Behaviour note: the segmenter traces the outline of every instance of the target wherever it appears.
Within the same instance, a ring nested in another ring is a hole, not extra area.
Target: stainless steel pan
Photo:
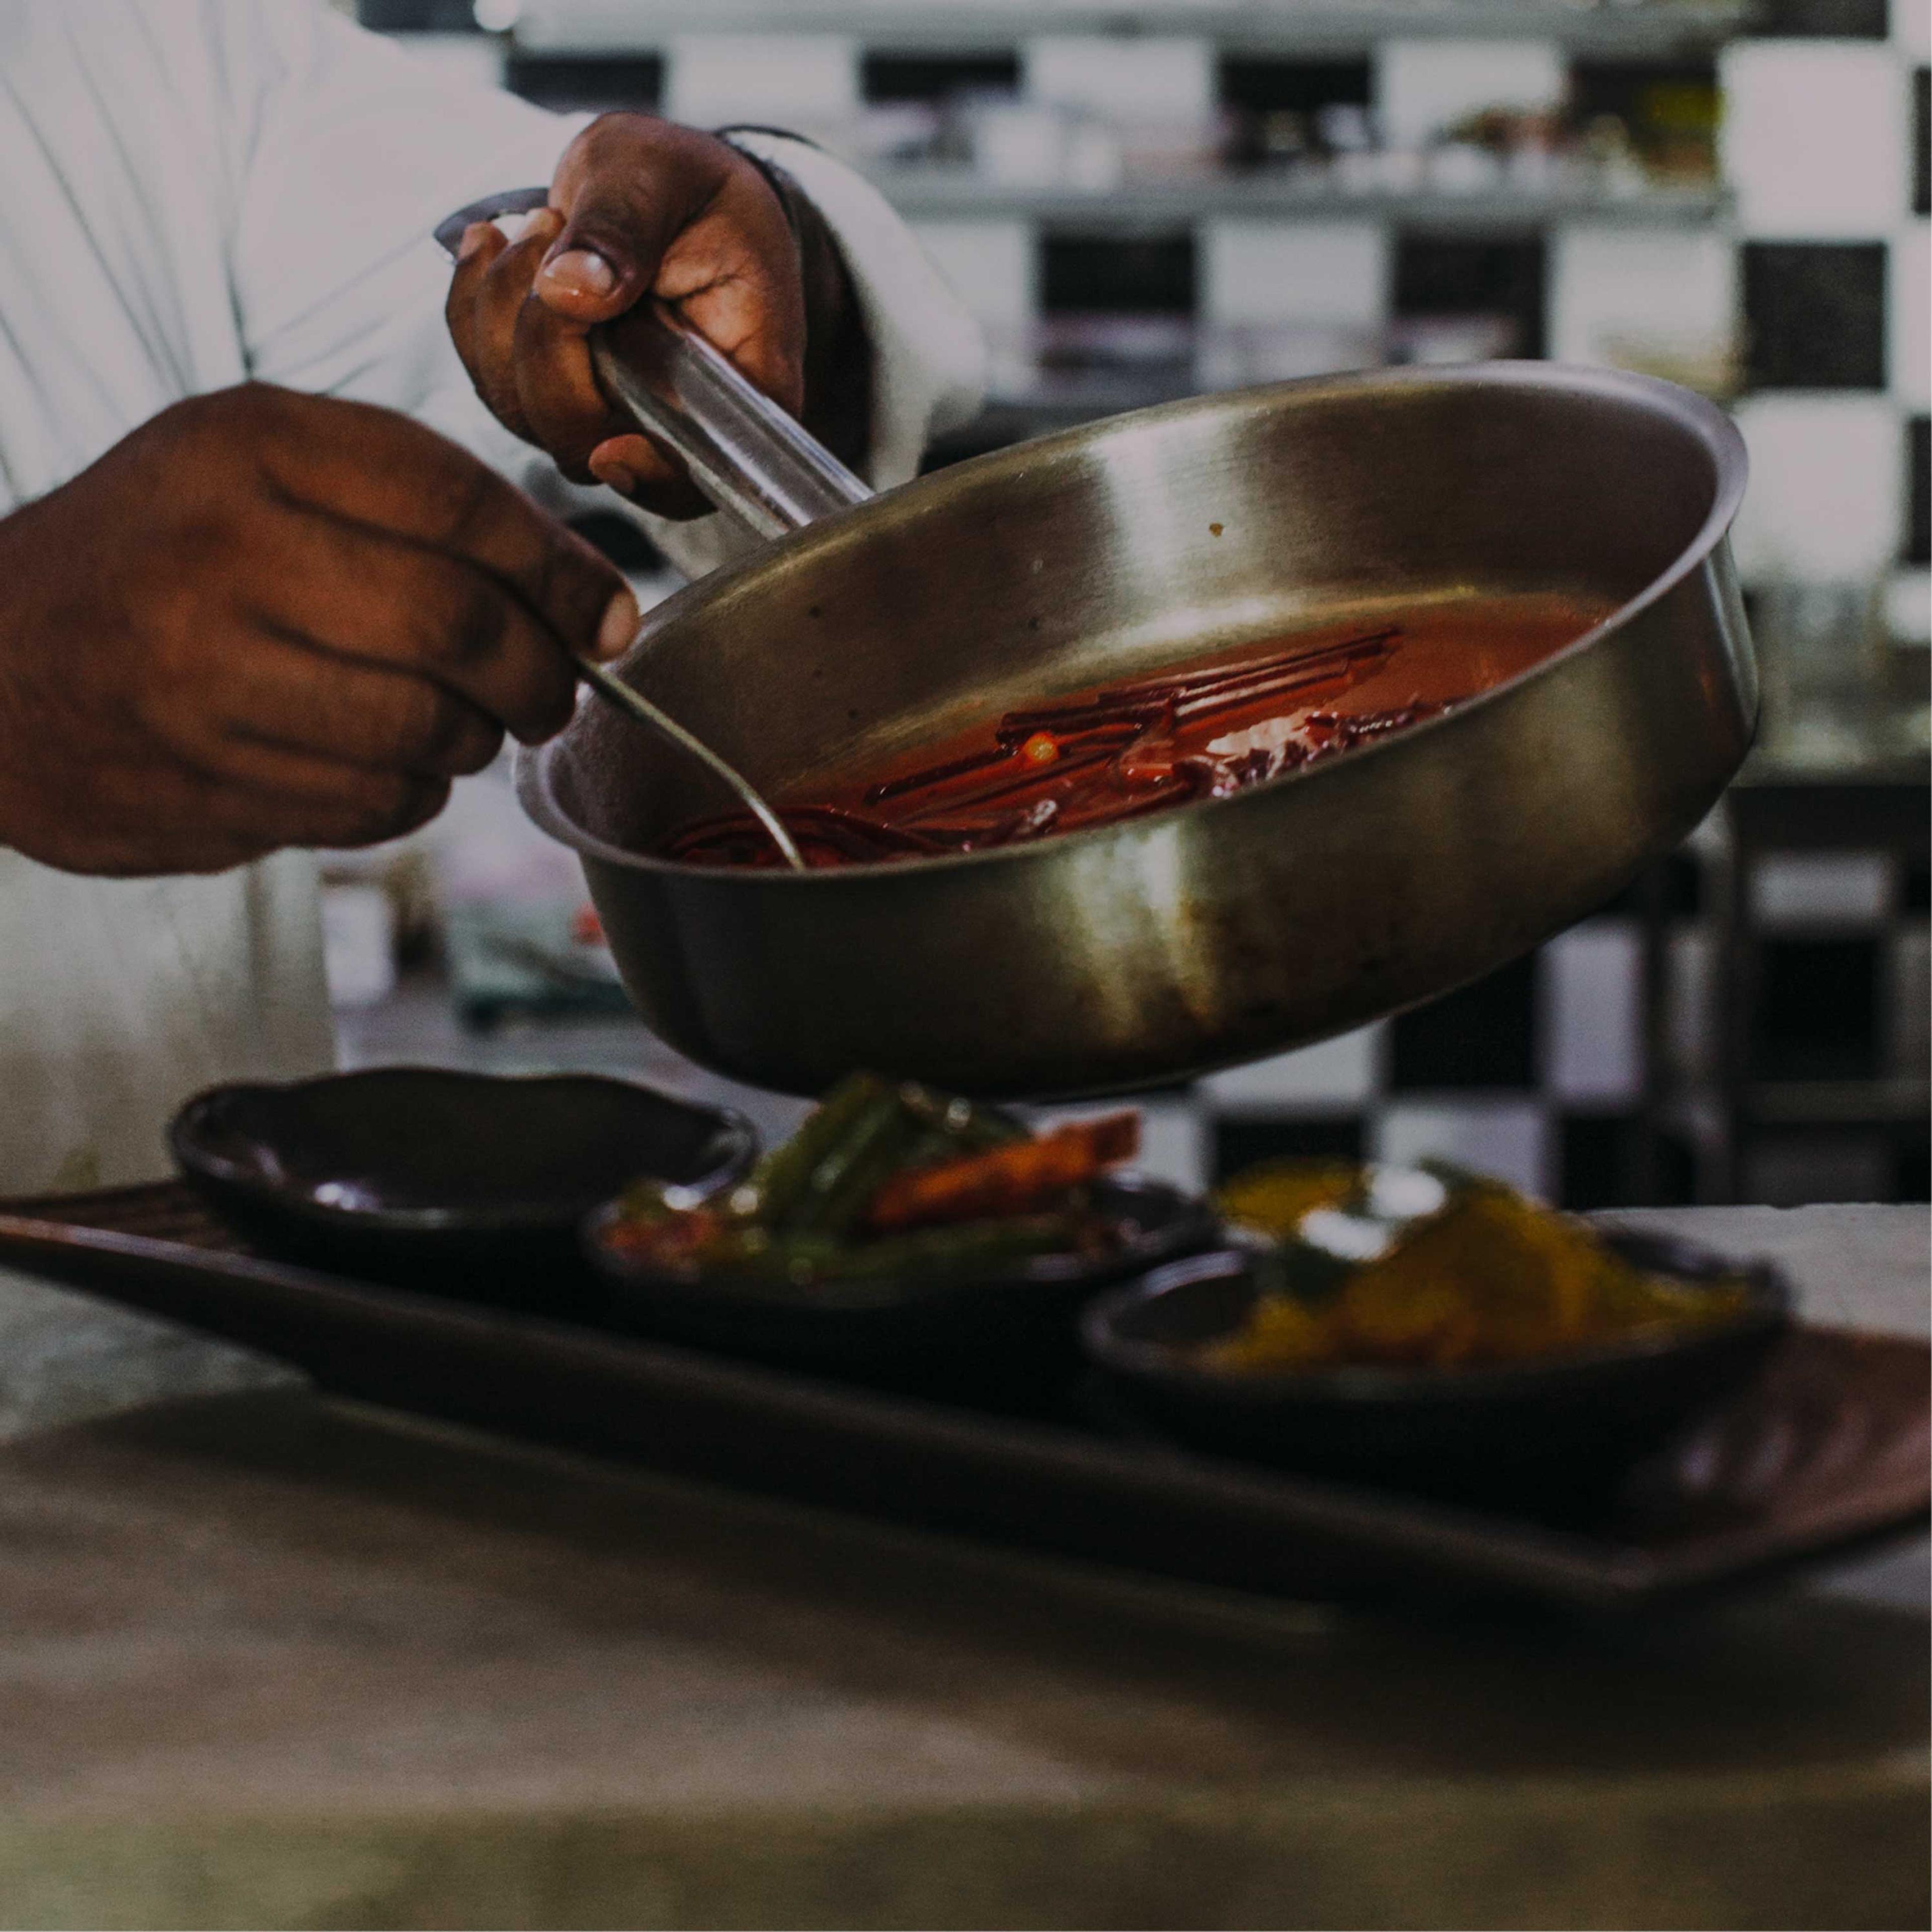
[[[1714,407],[1654,380],[1534,363],[1385,371],[1207,398],[1132,414],[978,458],[847,508],[844,485],[799,495],[758,482],[759,459],[688,420],[717,371],[646,320],[600,352],[604,382],[764,531],[818,518],[652,612],[620,673],[774,794],[1018,700],[1168,663],[1193,650],[1425,598],[1529,588],[1613,598],[1614,618],[1558,656],[1442,718],[1244,794],[1109,827],[976,855],[808,874],[690,868],[649,856],[650,845],[688,816],[729,803],[697,768],[644,751],[632,728],[596,706],[519,766],[520,796],[536,823],[578,850],[632,999],[650,1026],[695,1060],[753,1083],[808,1093],[860,1065],[990,1096],[1061,1096],[1158,1083],[1304,1043],[1438,994],[1495,968],[1598,905],[1705,814],[1743,757],[1755,726],[1757,681],[1725,536],[1744,486],[1741,440]]]

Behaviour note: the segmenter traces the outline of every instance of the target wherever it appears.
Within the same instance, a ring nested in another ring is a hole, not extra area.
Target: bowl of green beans
[[[1079,1312],[1098,1291],[1213,1242],[1218,1222],[1206,1202],[1122,1167],[1138,1148],[1138,1116],[1120,1113],[1036,1134],[1015,1115],[916,1085],[860,1074],[832,1090],[790,1140],[768,1151],[740,1181],[703,1196],[656,1181],[640,1184],[594,1214],[584,1228],[585,1250],[608,1285],[610,1320],[642,1331],[784,1366],[934,1392],[1047,1391],[1076,1372]]]

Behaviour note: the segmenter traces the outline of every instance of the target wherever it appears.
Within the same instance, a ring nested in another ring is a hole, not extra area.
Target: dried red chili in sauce
[[[1314,634],[1226,650],[1172,670],[1015,710],[779,809],[808,865],[823,868],[983,850],[1141,815],[1199,798],[1225,796],[1429,718],[1524,668],[1590,628],[1609,609],[1566,598],[1533,597],[1461,602],[1406,614],[1402,622]],[[769,867],[780,862],[766,836],[747,813],[735,812],[683,825],[658,848],[662,856],[696,864]]]

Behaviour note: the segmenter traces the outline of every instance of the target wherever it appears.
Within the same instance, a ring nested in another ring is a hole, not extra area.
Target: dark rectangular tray
[[[1789,1336],[1752,1384],[1647,1471],[1600,1521],[1564,1528],[1310,1479],[1084,1429],[891,1396],[581,1326],[350,1280],[259,1258],[178,1184],[14,1204],[0,1214],[0,1261],[290,1360],[331,1391],[794,1499],[1214,1585],[1297,1598],[1525,1598],[1598,1611],[1636,1610],[1744,1581],[1909,1527],[1927,1516],[1932,1359],[1921,1342],[1803,1326]]]

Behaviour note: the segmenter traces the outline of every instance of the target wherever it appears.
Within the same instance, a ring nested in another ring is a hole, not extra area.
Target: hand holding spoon
[[[866,500],[870,488],[809,437],[708,341],[662,304],[650,304],[593,332],[592,360],[605,392],[646,430],[670,445],[720,507],[761,538],[783,533],[800,521],[794,502],[809,500],[808,516]],[[767,833],[788,868],[802,873],[808,868],[776,810],[739,771],[713,749],[603,666],[580,658],[580,674],[601,698],[706,767],[731,790]],[[548,190],[528,188],[493,196],[458,211],[437,226],[434,238],[454,259],[464,230],[473,223],[532,211],[546,204]],[[765,478],[764,494],[750,493],[737,482],[747,466],[742,443],[763,457],[754,472]],[[610,330],[622,330],[626,353],[616,352]]]

